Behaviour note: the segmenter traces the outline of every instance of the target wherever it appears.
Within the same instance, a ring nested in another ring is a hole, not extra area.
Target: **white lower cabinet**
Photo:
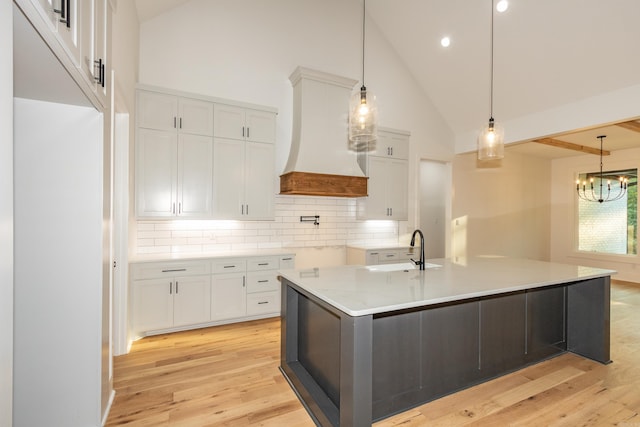
[[[187,262],[148,263],[135,264],[132,266],[131,309],[131,327],[134,332],[167,329],[202,322],[208,321],[210,316],[210,299],[211,285],[210,266],[206,263],[189,261]]]
[[[227,319],[240,318],[246,316],[246,279],[245,275],[246,267],[246,260],[242,259],[231,259],[220,261],[213,261],[212,291],[211,294],[211,320],[223,320]]]
[[[280,269],[294,269],[295,256],[291,254],[283,255],[257,256],[193,260],[182,262],[176,261],[132,263],[131,272],[131,294],[130,315],[132,335],[141,336],[274,316],[280,315],[280,284],[277,277]]]
[[[209,321],[210,316],[210,308],[211,280],[209,276],[176,277],[174,286],[173,323],[174,327]]]
[[[349,246],[347,249],[347,264],[354,265],[369,265],[388,264],[409,262],[412,259],[419,259],[420,255],[420,250],[419,246],[413,248],[409,247],[383,248],[367,248],[353,247]]]

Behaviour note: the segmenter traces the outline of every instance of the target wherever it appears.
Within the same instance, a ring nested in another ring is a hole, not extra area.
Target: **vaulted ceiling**
[[[640,84],[640,24],[640,0],[510,0],[507,12],[494,14],[494,116],[496,120],[507,121],[610,92],[616,91]],[[422,91],[431,99],[453,131],[457,133],[477,130],[490,115],[490,51],[492,0],[368,0],[366,5],[368,13],[397,52],[417,81]],[[640,146],[640,132],[617,126],[608,126],[603,129],[580,129],[567,135],[553,135],[556,140],[594,147],[598,146],[596,136],[603,133],[613,136],[606,140],[610,150]],[[145,20],[190,0],[136,0],[140,20]],[[525,144],[515,148],[525,153],[547,157],[575,156],[576,151],[540,144]],[[439,43],[444,35],[451,37],[451,45],[444,49]],[[478,111],[486,112],[479,121]]]

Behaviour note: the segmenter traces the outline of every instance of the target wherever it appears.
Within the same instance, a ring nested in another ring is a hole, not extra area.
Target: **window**
[[[582,251],[612,254],[637,254],[637,168],[617,171],[603,172],[603,180],[611,179],[611,195],[612,199],[618,192],[617,180],[620,175],[628,178],[628,185],[626,194],[617,200],[600,203],[578,199],[578,250]],[[589,184],[590,179],[594,179],[593,186],[596,200],[600,193],[600,183],[599,172],[595,173],[583,173],[579,175],[580,182],[586,182],[587,192],[590,193]],[[603,182],[603,199],[607,198],[607,182]]]

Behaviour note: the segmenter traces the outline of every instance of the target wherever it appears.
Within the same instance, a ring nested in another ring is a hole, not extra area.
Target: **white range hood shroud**
[[[350,150],[348,138],[348,125],[349,103],[351,92],[359,81],[298,66],[289,78],[293,88],[293,111],[292,142],[288,160],[283,175],[292,172],[301,172],[358,177],[365,176],[357,162],[357,152]]]

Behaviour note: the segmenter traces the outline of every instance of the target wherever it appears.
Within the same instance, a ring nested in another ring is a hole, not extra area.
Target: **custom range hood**
[[[293,113],[292,142],[288,160],[284,173],[280,177],[280,194],[344,197],[367,197],[367,179],[357,162],[357,153],[350,149],[348,138],[348,119],[350,95],[358,81],[302,67],[298,67],[289,78],[293,88]]]

